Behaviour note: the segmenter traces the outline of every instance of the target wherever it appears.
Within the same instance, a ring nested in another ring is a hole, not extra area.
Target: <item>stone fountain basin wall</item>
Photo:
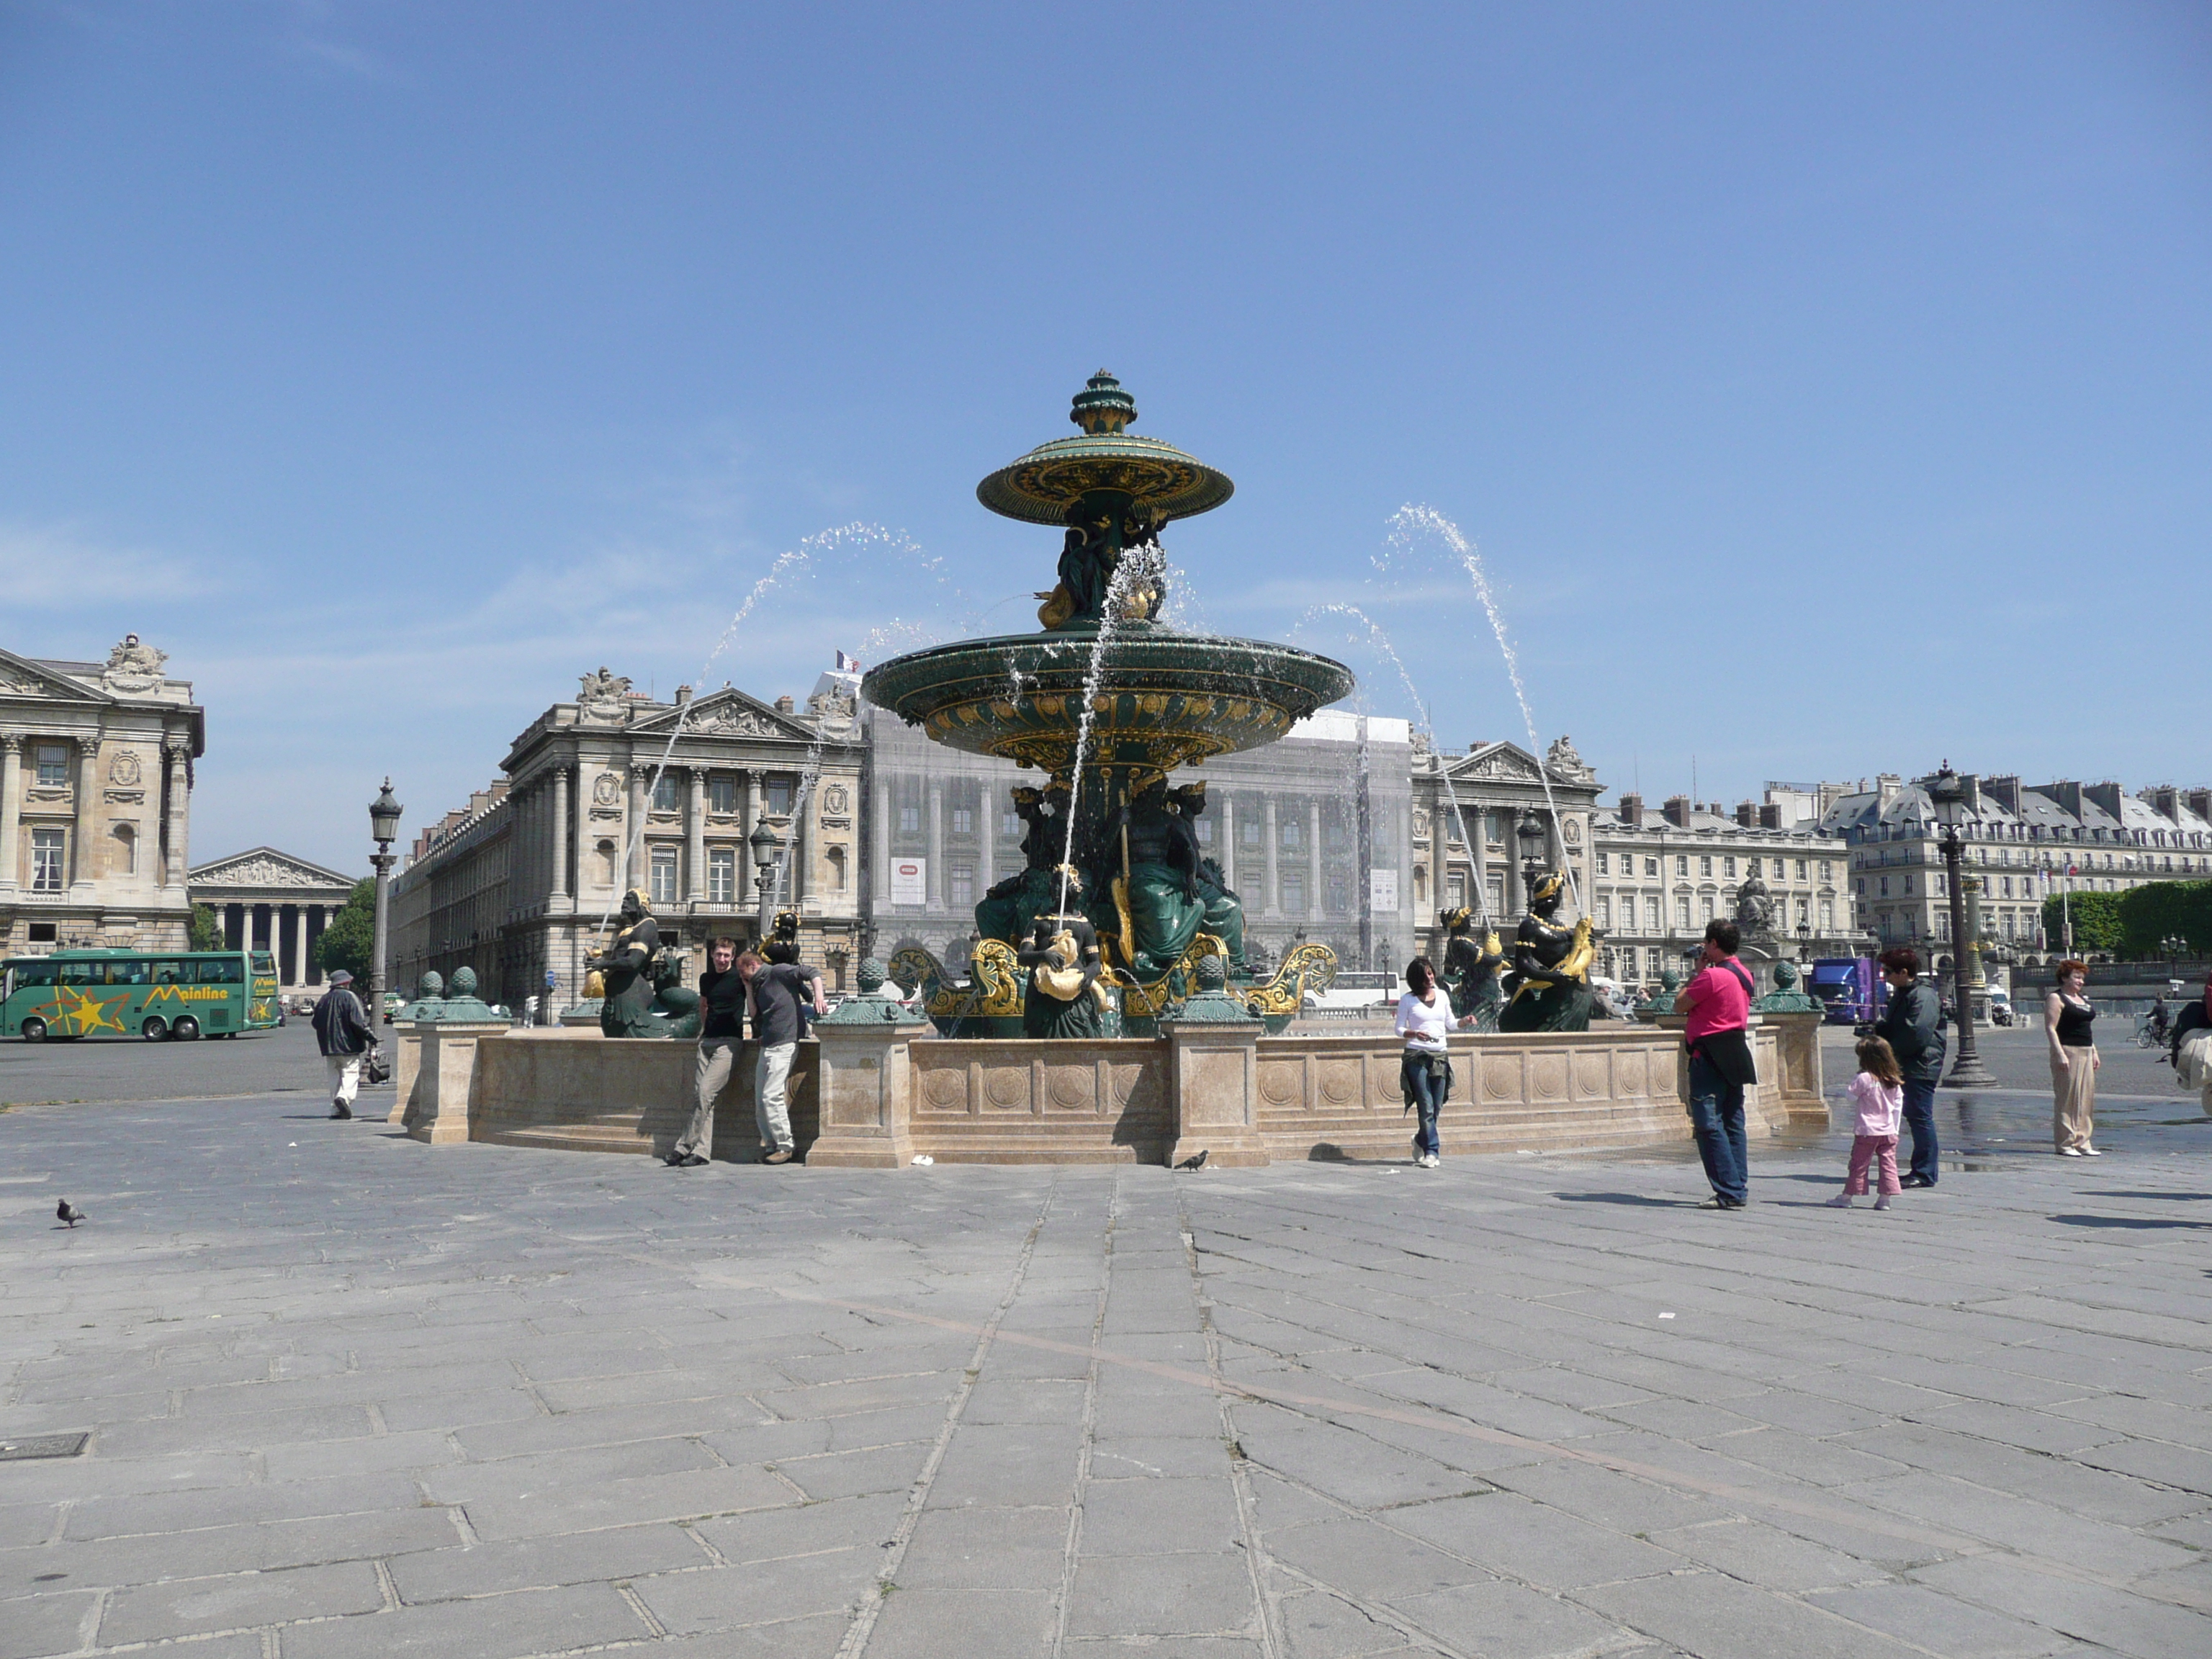
[[[1207,1146],[1222,1163],[1406,1157],[1413,1130],[1398,1085],[1401,1044],[1389,1032],[1256,1037],[1213,1030],[1181,1038],[1054,1041],[941,1039],[912,1028],[868,1033],[862,1049],[831,1029],[829,1042],[803,1042],[791,1077],[793,1129],[802,1150],[817,1140],[823,1074],[836,1076],[841,1103],[818,1163],[895,1165],[921,1153],[944,1163],[1158,1163]],[[422,1139],[665,1154],[688,1118],[695,1047],[685,1042],[605,1039],[592,1030],[450,1030],[401,1034],[395,1120]],[[1600,1150],[1687,1139],[1686,1073],[1678,1028],[1607,1025],[1584,1034],[1456,1036],[1450,1045],[1456,1079],[1441,1122],[1446,1154]],[[1767,1137],[1796,1117],[1825,1125],[1815,1016],[1766,1016],[1752,1033],[1762,1083],[1748,1091],[1747,1132]],[[716,1158],[747,1161],[758,1156],[751,1091],[753,1045],[745,1044],[716,1110]]]

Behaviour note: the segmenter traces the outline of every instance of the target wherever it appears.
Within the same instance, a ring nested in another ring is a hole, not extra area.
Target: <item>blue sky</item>
[[[1334,650],[1359,671],[1376,713],[1416,714],[1395,672],[1315,605],[1358,605],[1392,637],[1444,744],[1520,733],[1520,716],[1468,577],[1430,544],[1376,568],[1393,513],[1425,502],[1479,546],[1510,619],[1544,738],[1567,730],[1608,787],[1736,800],[1763,781],[1957,764],[2051,776],[2206,781],[2199,611],[2212,504],[2212,13],[2185,5],[965,6],[14,3],[0,9],[0,645],[37,656],[98,656],[127,629],[166,648],[210,709],[193,836],[196,858],[267,842],[351,869],[364,863],[364,805],[387,770],[417,825],[489,779],[513,735],[600,662],[662,691],[698,676],[732,612],[783,552],[848,524],[896,533],[834,538],[763,599],[706,678],[802,695],[837,647],[871,659],[947,629],[1027,627],[1056,542],[981,510],[976,479],[1067,427],[1066,399],[1103,364],[1133,392],[1140,424],[1230,472],[1236,499],[1167,537],[1206,626]]]

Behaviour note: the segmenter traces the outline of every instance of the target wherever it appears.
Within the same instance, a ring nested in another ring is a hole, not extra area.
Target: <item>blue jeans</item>
[[[1932,1186],[1937,1181],[1939,1146],[1932,1113],[1936,1085],[1933,1081],[1917,1081],[1908,1079],[1903,1084],[1903,1117],[1911,1132],[1912,1146],[1910,1174]]]
[[[1728,1204],[1741,1205],[1747,1201],[1747,1160],[1743,1085],[1727,1081],[1714,1066],[1697,1054],[1689,1057],[1690,1106],[1694,1138],[1705,1173],[1717,1196]]]
[[[1401,1061],[1401,1086],[1417,1112],[1417,1128],[1414,1139],[1417,1152],[1425,1155],[1440,1155],[1441,1149],[1437,1127],[1437,1119],[1449,1089],[1443,1077],[1432,1073],[1426,1056],[1408,1052]]]

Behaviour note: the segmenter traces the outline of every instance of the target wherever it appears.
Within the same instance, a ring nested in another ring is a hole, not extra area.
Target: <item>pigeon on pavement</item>
[[[72,1230],[77,1223],[86,1218],[85,1212],[72,1206],[65,1198],[58,1202],[56,1212],[57,1218]]]
[[[1205,1165],[1210,1149],[1203,1149],[1176,1166],[1178,1170],[1193,1171],[1200,1170]]]

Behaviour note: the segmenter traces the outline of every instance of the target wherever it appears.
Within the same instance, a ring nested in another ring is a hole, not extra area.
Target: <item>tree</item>
[[[223,949],[225,942],[220,921],[213,908],[210,905],[196,903],[191,908],[188,926],[188,948],[193,951],[215,951]]]
[[[325,928],[315,945],[313,956],[326,975],[341,969],[364,979],[370,969],[374,947],[375,884],[373,878],[364,878],[355,884],[347,901]]]
[[[2123,896],[2115,893],[2079,892],[2068,896],[2051,896],[2044,903],[2045,936],[2052,950],[2065,949],[2067,915],[2069,911],[2073,934],[2072,949],[2076,952],[2115,952],[2120,948],[2124,931],[2119,906]]]
[[[2202,952],[2212,945],[2212,882],[2150,882],[2122,896],[2119,909],[2124,953],[2130,959],[2142,960],[2162,955],[2162,942],[2170,938],[2185,939],[2194,951]]]

